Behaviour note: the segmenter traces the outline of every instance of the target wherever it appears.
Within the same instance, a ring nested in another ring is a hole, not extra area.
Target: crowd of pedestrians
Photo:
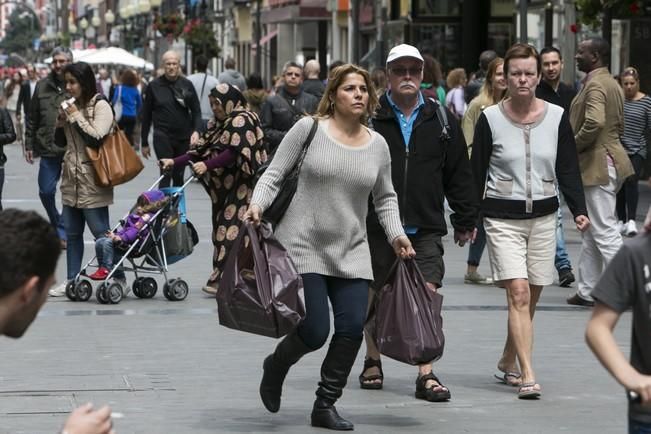
[[[147,83],[128,68],[114,81],[106,68],[95,73],[89,64],[74,61],[68,49],[55,48],[50,73],[39,81],[32,66],[24,83],[16,73],[3,87],[7,107],[0,110],[0,146],[16,141],[22,112],[26,123],[24,153],[30,165],[39,157],[38,192],[50,222],[48,227],[26,215],[56,248],[48,257],[55,265],[60,248],[66,249],[67,277],[53,289],[50,266],[45,276],[26,269],[22,278],[2,288],[25,287],[38,311],[47,292],[60,297],[81,268],[85,225],[97,240],[107,239],[113,188],[99,186],[85,148],[98,148],[117,123],[134,147],[149,159],[152,145],[161,170],[160,187],[183,185],[186,165],[204,187],[212,203],[212,262],[203,292],[217,295],[225,261],[243,223],[259,223],[302,153],[306,139],[312,140],[302,162],[296,194],[273,233],[287,250],[302,279],[305,290],[306,318],[265,358],[259,396],[270,412],[279,412],[283,385],[290,369],[301,357],[324,346],[330,334],[330,304],[334,315],[334,332],[323,362],[311,416],[312,426],[351,431],[354,425],[335,410],[364,339],[366,344],[363,368],[358,378],[361,389],[383,389],[384,373],[372,323],[365,323],[369,306],[376,302],[395,257],[414,258],[431,292],[444,286],[445,269],[443,239],[447,234],[446,207],[456,245],[469,245],[465,284],[494,284],[505,289],[508,314],[506,342],[497,360],[497,380],[516,389],[519,399],[537,399],[544,393],[533,367],[533,319],[543,287],[552,284],[555,266],[560,287],[579,281],[567,304],[596,307],[588,331],[587,340],[601,361],[625,387],[638,393],[645,404],[650,401],[648,345],[641,336],[649,330],[647,297],[649,285],[647,234],[622,247],[622,235],[635,236],[638,188],[647,152],[646,137],[651,130],[651,98],[640,91],[640,76],[634,67],[625,68],[616,81],[608,70],[610,48],[606,41],[595,36],[580,43],[575,60],[585,77],[577,89],[560,81],[564,65],[560,50],[548,46],[539,53],[529,44],[514,44],[501,59],[493,50],[480,54],[478,71],[468,77],[464,68],[452,68],[444,79],[438,60],[406,43],[391,48],[384,67],[370,73],[356,65],[332,62],[326,82],[321,80],[319,62],[286,62],[278,81],[269,92],[258,73],[245,78],[230,58],[217,78],[208,71],[208,59],[197,56],[194,75],[182,76],[180,55],[170,50],[161,56],[162,74]],[[452,392],[430,361],[417,366],[414,397],[432,402],[450,401]],[[635,312],[634,344],[631,366],[615,351],[611,331],[620,313],[632,306]],[[566,203],[583,240],[576,277],[564,245],[562,206]],[[648,406],[631,404],[631,425],[649,429],[651,418]],[[477,271],[486,245],[491,276]],[[0,211],[6,157],[0,151]],[[0,332],[17,337],[23,333],[11,331],[0,315]],[[56,208],[57,185],[61,178],[62,213]],[[126,277],[120,269],[113,276],[127,289]],[[258,180],[257,171],[272,156],[269,166]],[[106,420],[103,408],[94,420]]]

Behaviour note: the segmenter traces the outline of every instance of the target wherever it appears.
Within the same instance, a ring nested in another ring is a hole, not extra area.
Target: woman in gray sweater
[[[332,305],[335,331],[321,369],[321,376],[311,417],[312,425],[337,430],[353,430],[353,424],[338,416],[334,404],[341,395],[361,344],[366,313],[368,284],[373,278],[365,224],[368,207],[367,199],[371,193],[378,217],[397,255],[410,258],[416,254],[402,228],[396,196],[392,186],[388,146],[383,138],[366,126],[367,119],[377,106],[377,99],[368,72],[348,63],[333,70],[317,112],[318,128],[303,162],[296,193],[285,215],[275,229],[275,235],[288,251],[302,277],[305,290],[306,318],[293,333],[287,336],[265,360],[260,392],[265,407],[273,413],[279,410],[283,381],[290,367],[304,355],[323,346],[328,338],[330,327],[328,299]],[[271,165],[256,185],[246,217],[257,224],[276,196],[284,178],[291,170],[299,156],[314,119],[308,117],[301,120],[288,132],[278,148]]]

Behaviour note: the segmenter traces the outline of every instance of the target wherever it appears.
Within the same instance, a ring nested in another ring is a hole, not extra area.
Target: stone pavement
[[[187,191],[188,213],[202,238],[193,255],[171,267],[171,276],[181,276],[190,283],[190,295],[184,302],[168,302],[159,292],[153,300],[139,300],[131,295],[116,306],[99,305],[93,296],[89,302],[73,303],[64,298],[50,299],[24,338],[17,340],[3,339],[0,366],[0,433],[33,434],[57,432],[69,411],[81,403],[110,404],[116,414],[115,425],[117,433],[301,433],[326,431],[309,427],[309,416],[324,349],[305,357],[288,375],[282,409],[277,415],[265,412],[257,393],[263,359],[276,343],[272,340],[227,329],[218,325],[215,301],[199,291],[210,270],[210,203],[200,185],[192,182]],[[447,238],[444,313],[446,348],[444,356],[435,366],[435,371],[452,392],[452,402],[432,404],[413,398],[416,369],[385,358],[385,388],[381,391],[361,391],[356,380],[363,362],[360,354],[339,407],[340,413],[354,422],[359,433],[560,433],[620,433],[626,430],[626,409],[624,392],[604,371],[585,346],[583,334],[590,310],[565,305],[569,290],[552,285],[544,290],[535,323],[534,365],[544,393],[540,401],[518,401],[515,390],[499,384],[492,378],[504,341],[506,325],[505,297],[502,289],[463,284],[467,248],[458,248]],[[22,162],[17,147],[8,147],[7,175],[3,206],[34,209],[43,214],[36,183],[37,168]],[[128,210],[138,195],[157,178],[153,160],[148,162],[146,170],[134,181],[116,189],[116,202],[110,211],[113,224]],[[615,332],[623,351],[629,352],[630,314],[625,314]],[[580,237],[574,229],[566,229],[568,245],[573,262],[577,262]],[[640,221],[649,205],[650,191],[644,184],[640,207]],[[65,278],[65,254],[58,266],[57,279]],[[93,255],[92,239],[86,231],[86,257]],[[489,271],[486,257],[480,271]]]

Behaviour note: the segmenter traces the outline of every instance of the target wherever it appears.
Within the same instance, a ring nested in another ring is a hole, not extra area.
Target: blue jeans
[[[555,267],[559,272],[564,269],[571,269],[571,263],[567,252],[565,247],[565,243],[563,230],[562,217],[562,208],[559,206],[557,214],[558,219],[556,229],[556,246],[555,263]]]
[[[107,269],[112,270],[114,263],[119,261],[123,255],[118,251],[118,257],[116,257],[116,251],[114,243],[112,239],[104,236],[96,239],[95,244],[96,255],[99,266]],[[125,278],[125,274],[121,267],[115,272],[114,277],[120,279]]]
[[[362,279],[349,279],[326,276],[319,274],[309,273],[302,275],[304,290],[306,313],[306,317],[297,329],[298,335],[307,346],[314,350],[321,348],[325,343],[329,335],[330,329],[330,315],[328,299],[332,305],[334,320],[335,335],[356,339],[361,339],[363,335],[363,328],[366,317],[369,281]]]
[[[66,234],[62,217],[56,207],[56,200],[57,184],[61,175],[63,156],[58,157],[40,157],[38,178],[39,196],[48,216],[50,222],[57,232],[60,239],[65,240]]]
[[[632,420],[629,417],[629,434],[651,434],[651,423],[645,423]]]
[[[67,266],[67,280],[74,279],[80,270],[84,252],[84,246],[83,235],[86,223],[96,239],[101,237],[110,229],[109,224],[109,219],[108,206],[83,209],[63,205],[63,219],[67,236],[67,248],[66,252]]]
[[[482,255],[486,245],[486,233],[482,222],[480,221],[477,225],[477,234],[474,243],[469,244],[469,249],[467,261],[467,264],[471,266],[479,266]]]

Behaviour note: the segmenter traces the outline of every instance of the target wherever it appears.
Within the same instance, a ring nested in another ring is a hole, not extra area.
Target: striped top
[[[624,103],[624,117],[625,123],[624,132],[621,141],[625,149],[629,155],[638,154],[646,159],[647,151],[646,134],[651,131],[651,97],[646,95],[638,100],[630,100],[626,99]]]
[[[369,247],[367,241],[366,218],[368,210],[368,196],[372,194],[376,212],[390,242],[404,233],[400,220],[397,198],[391,180],[391,162],[388,146],[384,138],[374,131],[369,130],[368,141],[360,146],[349,146],[338,142],[329,136],[327,129],[328,120],[321,120],[302,165],[296,193],[284,217],[274,230],[274,234],[287,250],[300,273],[316,273],[335,277],[373,279]],[[255,187],[251,201],[263,210],[269,207],[277,194],[284,178],[291,170],[298,158],[313,121],[311,117],[305,117],[296,123],[285,136],[278,148],[270,165]]]

